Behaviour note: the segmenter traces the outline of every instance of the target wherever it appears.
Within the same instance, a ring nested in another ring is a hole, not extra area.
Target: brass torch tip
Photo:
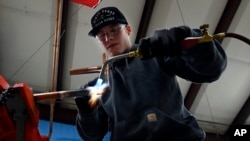
[[[131,51],[128,53],[128,56],[131,57],[137,57],[142,58],[142,56],[139,51],[138,48],[137,50]]]
[[[221,39],[225,37],[226,35],[226,33],[219,33],[215,35],[213,35],[214,40],[215,39]]]
[[[136,55],[136,51],[130,51],[129,53],[129,57],[135,57]]]

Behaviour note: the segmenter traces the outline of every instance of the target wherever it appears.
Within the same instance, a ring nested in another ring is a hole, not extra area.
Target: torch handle
[[[185,38],[182,42],[182,47],[185,48],[189,48],[200,43],[210,42],[211,41],[215,39],[221,39],[227,36],[226,35],[225,33],[219,33],[214,35],[206,34],[202,35],[204,36],[196,37],[189,37]]]

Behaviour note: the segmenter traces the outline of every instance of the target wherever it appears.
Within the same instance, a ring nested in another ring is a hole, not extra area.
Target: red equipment
[[[36,106],[34,100],[32,92],[30,88],[24,83],[18,83],[11,87],[10,86],[0,74],[0,92],[3,92],[0,96],[1,100],[0,111],[0,141],[49,141],[49,137],[42,135],[41,136],[38,129],[39,115],[39,111]]]
[[[33,94],[31,88],[25,83],[17,83],[13,86],[10,86],[0,74],[0,141],[49,141],[49,137],[44,135],[40,135],[38,128],[39,116],[39,109],[35,106],[35,101],[50,99],[62,99],[68,97],[73,97],[85,95],[89,95],[90,91],[86,89],[82,89],[65,91],[47,92],[43,93]]]

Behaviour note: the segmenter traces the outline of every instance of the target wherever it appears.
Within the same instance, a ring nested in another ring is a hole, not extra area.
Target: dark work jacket
[[[218,79],[226,67],[227,62],[225,52],[217,41],[202,43],[191,48],[183,49],[177,54],[171,52],[165,56],[154,57],[143,61],[139,58],[129,58],[120,60],[110,64],[110,92],[104,95],[101,100],[99,107],[91,113],[87,114],[79,112],[77,118],[77,129],[82,138],[87,141],[101,141],[106,133],[111,131],[111,141],[202,141],[205,137],[205,133],[198,124],[195,118],[184,106],[182,95],[177,81],[176,76],[197,83],[209,83]],[[166,29],[156,31],[157,36],[161,37],[162,34],[166,34]],[[192,31],[191,35],[196,36],[201,35],[200,31]],[[162,45],[167,47],[169,44],[163,42]],[[134,45],[132,50],[137,48],[137,45]]]

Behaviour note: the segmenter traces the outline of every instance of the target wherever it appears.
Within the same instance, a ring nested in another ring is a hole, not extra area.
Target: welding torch
[[[205,42],[209,42],[215,39],[220,40],[226,37],[230,37],[238,39],[248,44],[250,44],[250,40],[247,38],[241,35],[234,33],[226,33],[224,32],[213,35],[211,35],[208,33],[208,29],[209,25],[207,24],[203,24],[205,25],[201,25],[200,28],[202,31],[203,35],[199,37],[188,37],[183,40],[181,44],[182,44],[182,48],[189,48],[197,44],[203,43]],[[99,78],[102,79],[103,79],[105,71],[105,69],[109,63],[113,62],[120,59],[130,57],[136,57],[143,58],[143,57],[139,50],[134,50],[136,51],[131,51],[125,54],[120,55],[112,57],[106,60],[102,66],[95,67],[89,68],[84,68],[70,70],[70,74],[73,75],[80,74],[88,72],[89,73],[99,73]]]
[[[62,99],[66,97],[74,97],[81,96],[85,93],[86,95],[95,90],[99,87],[99,88],[104,90],[104,93],[108,91],[107,85],[104,85],[104,76],[105,70],[108,64],[124,58],[129,58],[133,57],[144,58],[138,49],[137,50],[131,51],[127,53],[111,57],[105,61],[101,68],[99,75],[99,79],[97,81],[95,86],[88,89],[78,90],[63,91],[55,92],[50,92],[44,93],[34,94],[35,101],[39,100],[54,99]],[[189,48],[193,46],[198,44],[212,41],[216,39],[218,40],[222,39],[226,37],[230,37],[238,39],[250,45],[250,40],[247,38],[241,35],[234,33],[219,33],[214,35],[210,35],[207,30],[209,25],[205,24],[200,27],[203,31],[203,35],[199,37],[189,37],[185,38],[182,42],[182,48]]]
[[[204,25],[200,27],[203,31],[203,36],[199,37],[189,37],[185,38],[182,42],[182,47],[184,48],[188,48],[197,44],[205,42],[209,42],[215,39],[220,39],[225,37],[225,34],[223,33],[218,34],[214,35],[210,35],[207,30],[208,26],[206,23],[205,25]],[[103,79],[105,71],[105,69],[109,63],[119,60],[124,58],[135,57],[143,58],[143,56],[140,52],[138,48],[137,50],[131,51],[127,53],[119,55],[112,57],[105,61],[102,67],[99,75],[99,79]]]
[[[199,37],[189,37],[185,38],[182,42],[182,48],[189,48],[196,45],[201,43],[210,42],[216,39],[217,40],[218,40],[222,39],[226,37],[230,37],[238,39],[248,44],[250,44],[250,40],[247,38],[241,35],[234,33],[224,33],[224,32],[213,35],[209,34],[208,31],[209,26],[208,24],[204,24],[200,26],[201,31],[202,29],[203,35]],[[99,79],[103,79],[104,75],[105,69],[109,63],[116,61],[120,59],[131,57],[136,57],[143,58],[143,56],[138,49],[137,50],[128,52],[128,53],[120,55],[115,56],[110,58],[106,61],[104,63],[102,67],[99,75]]]

